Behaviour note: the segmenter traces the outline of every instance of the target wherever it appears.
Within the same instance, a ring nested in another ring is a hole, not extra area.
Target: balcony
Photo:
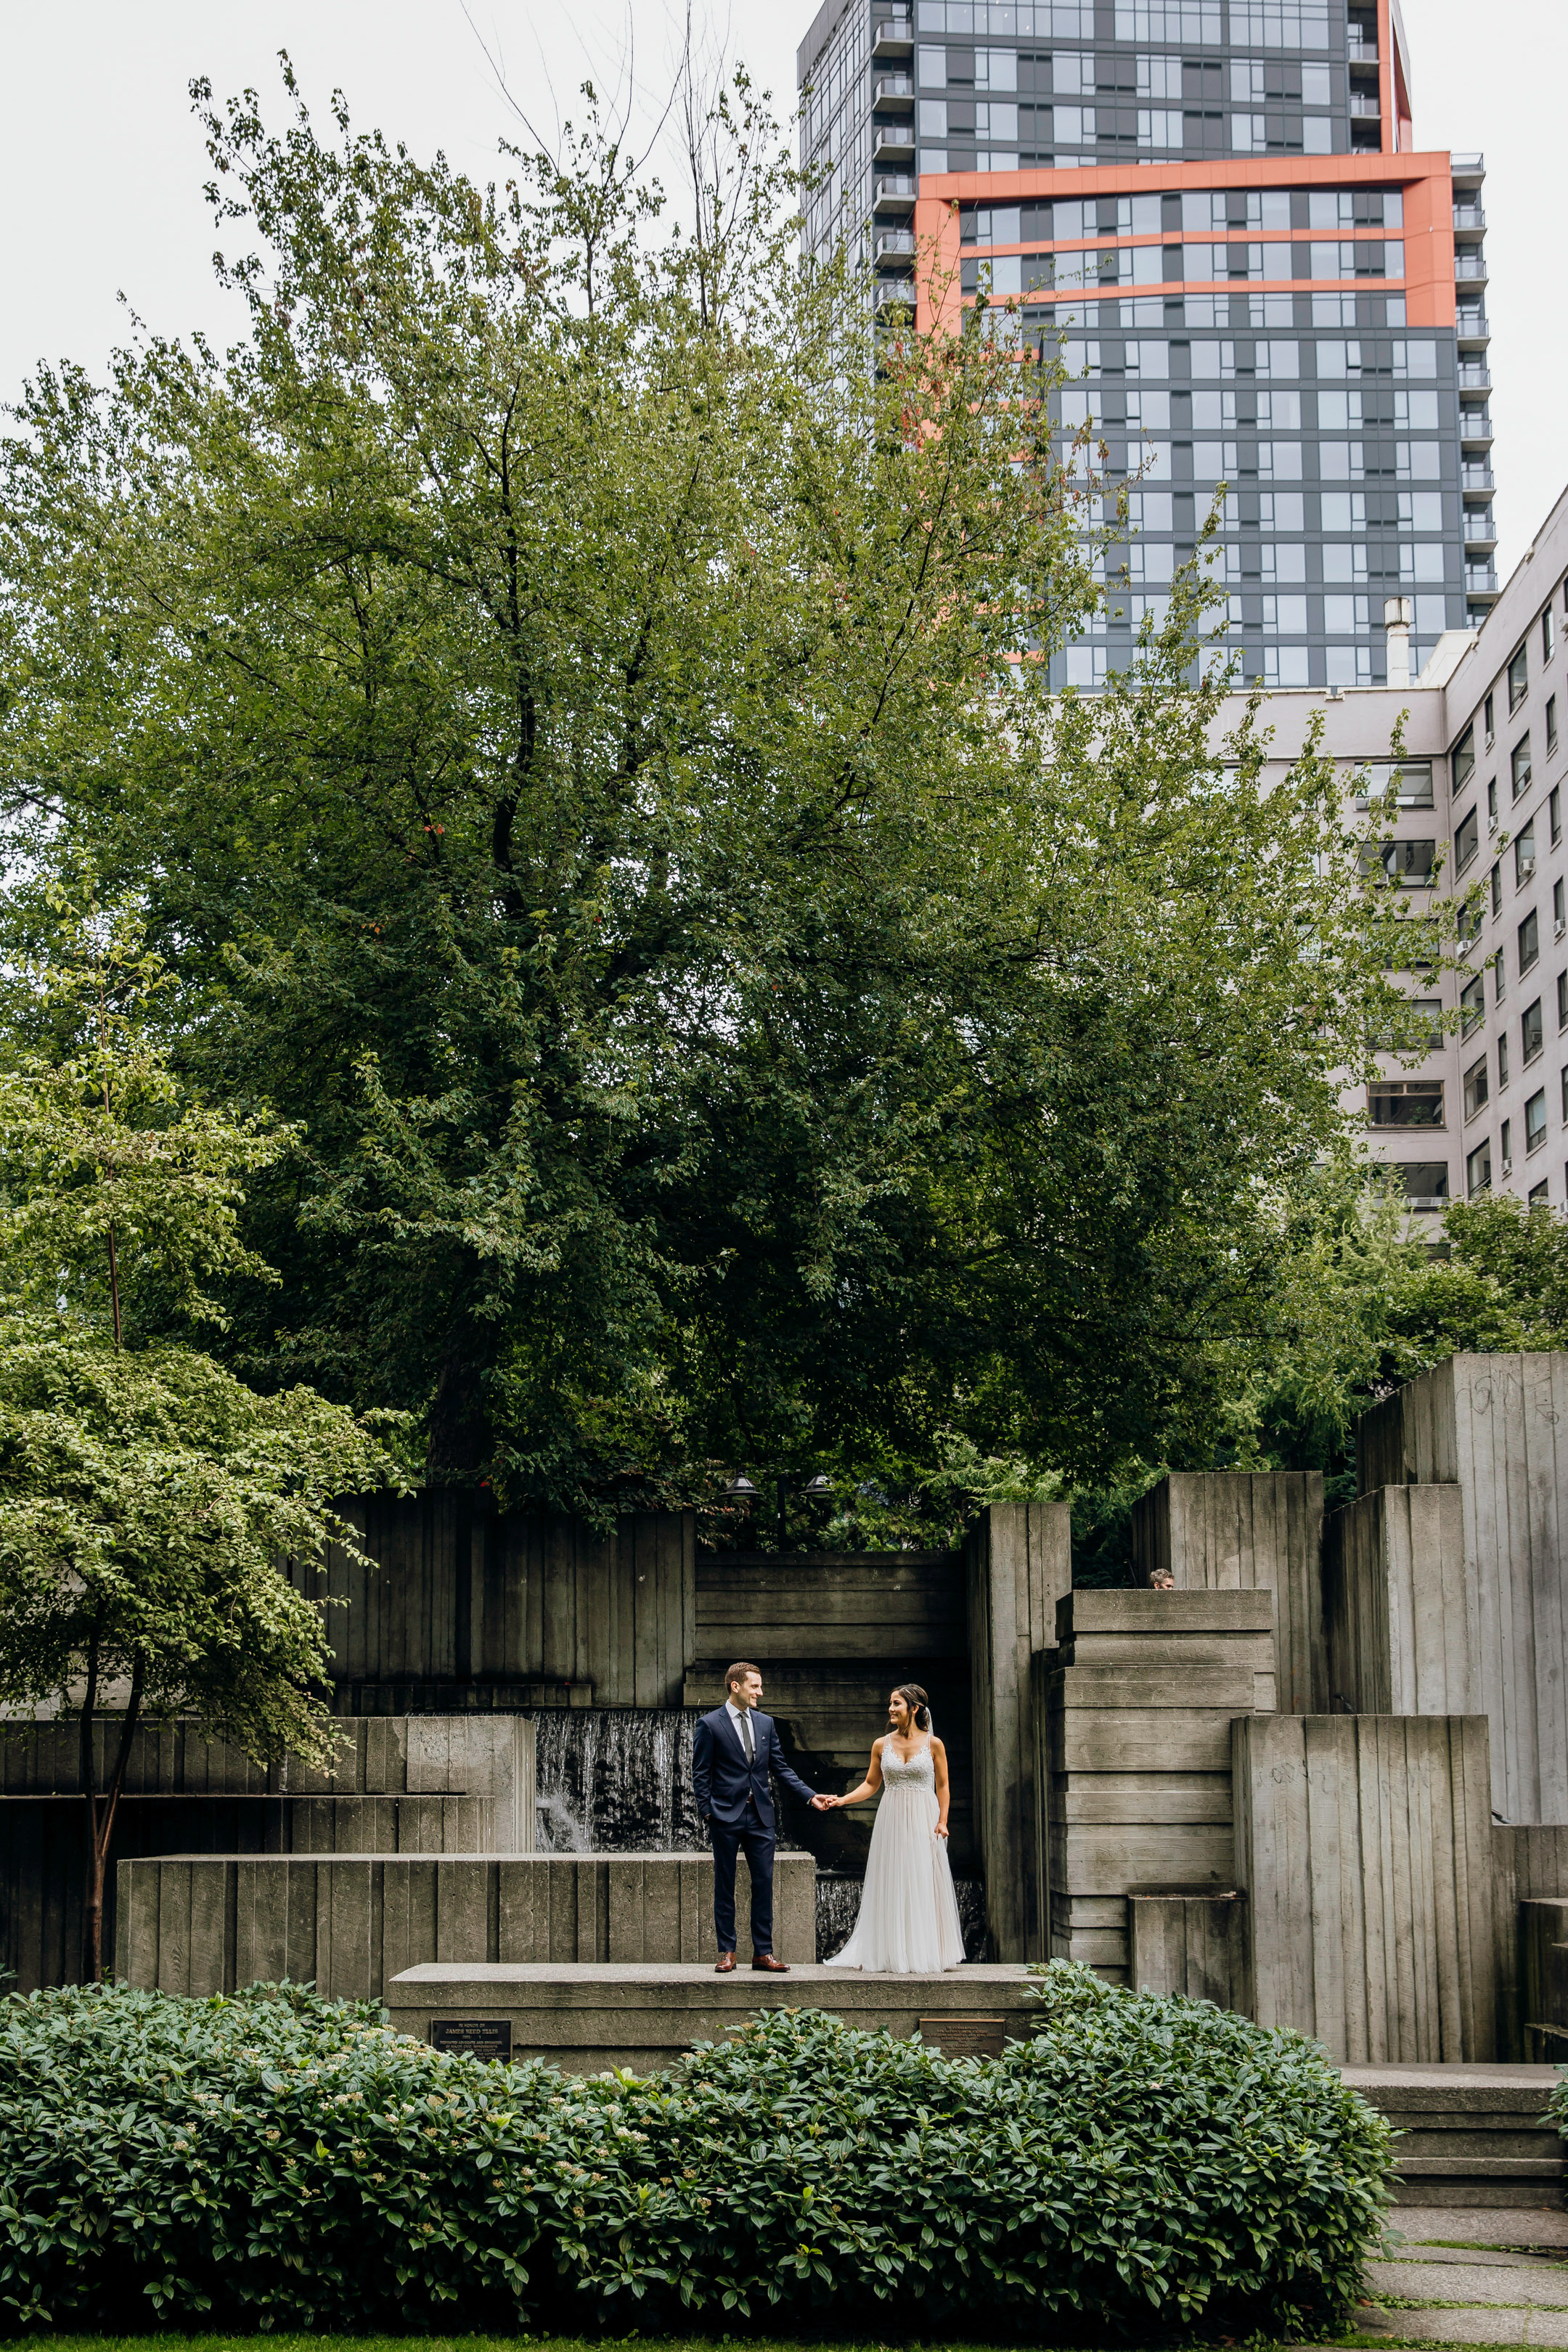
[[[1459,390],[1489,390],[1491,383],[1489,368],[1482,362],[1464,362],[1458,367],[1458,379]]]
[[[1466,464],[1461,467],[1460,483],[1462,492],[1468,495],[1474,493],[1490,493],[1495,488],[1495,477],[1489,466]]]
[[[1497,536],[1494,518],[1490,508],[1467,508],[1464,512],[1464,539],[1467,550],[1485,549],[1489,551],[1496,547]]]
[[[1462,183],[1478,183],[1485,177],[1485,160],[1482,152],[1453,152],[1450,157],[1451,177],[1456,184]]]
[[[1499,592],[1495,569],[1490,563],[1478,564],[1466,563],[1463,587],[1468,596],[1495,598]]]
[[[1494,436],[1489,410],[1482,406],[1468,407],[1460,404],[1460,431],[1462,442],[1468,445],[1490,446]]]
[[[1463,204],[1456,203],[1453,207],[1453,226],[1457,232],[1472,231],[1484,231],[1487,225],[1484,208],[1479,204]]]
[[[912,209],[917,193],[917,182],[912,173],[879,176],[874,183],[873,211],[880,213],[907,213]]]
[[[874,58],[909,54],[913,43],[913,21],[910,16],[889,15],[873,23],[872,55]]]
[[[914,257],[916,249],[916,238],[911,231],[899,230],[880,234],[876,240],[875,257],[879,264]]]
[[[912,278],[889,278],[878,281],[874,290],[874,306],[879,312],[887,311],[911,312],[915,306],[915,289]]]
[[[906,74],[882,76],[873,85],[873,105],[879,109],[912,110],[914,100],[914,85],[912,78]]]
[[[915,152],[912,121],[909,124],[881,126],[878,128],[873,152],[873,163],[887,162],[913,163]]]
[[[1484,248],[1458,248],[1455,258],[1455,282],[1467,283],[1486,283],[1489,274]]]
[[[1375,66],[1378,62],[1378,52],[1375,38],[1363,36],[1352,30],[1349,36],[1347,45],[1347,59],[1352,65],[1367,65]]]
[[[1350,113],[1352,120],[1380,120],[1381,111],[1380,100],[1376,94],[1352,90],[1350,98]]]
[[[1463,346],[1472,347],[1489,343],[1489,323],[1484,310],[1470,310],[1461,304],[1457,311],[1457,334],[1458,342]]]

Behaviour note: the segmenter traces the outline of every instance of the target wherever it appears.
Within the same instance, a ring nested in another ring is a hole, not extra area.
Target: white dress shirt
[[[752,1727],[751,1741],[747,1738],[747,1728],[744,1719],[751,1710],[740,1708],[731,1698],[726,1698],[726,1711],[733,1721],[742,1749],[749,1763],[754,1759],[755,1747],[755,1734]]]

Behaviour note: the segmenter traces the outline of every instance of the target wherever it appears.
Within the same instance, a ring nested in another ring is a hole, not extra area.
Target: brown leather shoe
[[[773,1973],[789,1973],[789,1964],[785,1963],[770,1954],[755,1955],[751,1964],[753,1970]]]
[[[734,1972],[736,1966],[736,1956],[733,1951],[721,1953],[716,1963],[715,1973],[724,1973]]]

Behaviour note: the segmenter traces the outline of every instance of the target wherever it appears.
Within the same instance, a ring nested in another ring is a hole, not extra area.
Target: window
[[[1560,1030],[1568,1024],[1568,970],[1558,975],[1556,983],[1558,1017]]]
[[[1467,1193],[1471,1197],[1490,1187],[1491,1180],[1490,1145],[1488,1139],[1468,1154],[1466,1162]]]
[[[1448,1199],[1448,1169],[1447,1163],[1419,1162],[1395,1162],[1394,1172],[1402,1182],[1408,1207],[1415,1212],[1429,1212],[1438,1209]]]
[[[1524,1112],[1526,1155],[1540,1148],[1545,1142],[1547,1129],[1546,1097],[1544,1089],[1540,1089],[1526,1101]]]
[[[1502,893],[1500,860],[1494,862],[1490,869],[1490,901],[1491,912],[1494,917],[1500,912]]]
[[[1479,820],[1477,808],[1473,805],[1456,828],[1455,842],[1456,871],[1462,872],[1479,852]]]
[[[1528,1065],[1542,1052],[1543,1044],[1543,1025],[1542,1000],[1537,998],[1526,1010],[1521,1017],[1521,1040],[1524,1063]]]
[[[1525,699],[1528,690],[1528,645],[1521,643],[1510,659],[1507,672],[1508,706],[1510,716]]]
[[[1531,740],[1528,731],[1513,748],[1510,758],[1513,799],[1517,800],[1529,787],[1531,776]]]
[[[1371,1124],[1375,1128],[1441,1128],[1443,1124],[1443,1083],[1438,1079],[1373,1082],[1368,1088]]]
[[[1483,703],[1483,729],[1486,746],[1489,748],[1495,738],[1494,705],[1494,695],[1489,692]]]
[[[1549,758],[1554,754],[1558,746],[1558,729],[1556,698],[1553,696],[1548,698],[1545,708],[1545,731],[1547,754]]]
[[[1390,884],[1419,887],[1431,887],[1438,847],[1435,839],[1386,841],[1363,845],[1361,856],[1362,871],[1373,874],[1379,870]]]
[[[1505,1091],[1509,1083],[1510,1072],[1508,1042],[1506,1036],[1500,1036],[1497,1046],[1498,1075],[1500,1092]]]
[[[1487,794],[1489,830],[1495,830],[1499,816],[1497,785],[1495,778],[1488,782]]]
[[[1483,976],[1479,973],[1461,991],[1459,1000],[1461,1037],[1468,1036],[1484,1020]]]
[[[1561,1075],[1562,1113],[1564,1122],[1568,1124],[1568,1066],[1565,1066]]]
[[[1546,1207],[1549,1203],[1549,1182],[1544,1179],[1531,1188],[1528,1197],[1528,1207],[1532,1210],[1538,1207]]]
[[[1517,888],[1533,878],[1536,862],[1532,818],[1519,831],[1514,842],[1515,883]]]
[[[1500,1134],[1500,1146],[1502,1171],[1505,1176],[1510,1171],[1512,1156],[1511,1139],[1511,1121],[1506,1118],[1501,1124]]]
[[[1496,955],[1493,966],[1494,981],[1494,1003],[1500,1004],[1504,1001],[1507,986],[1505,958],[1503,950],[1500,948]]]
[[[1548,804],[1551,843],[1555,847],[1561,837],[1560,790],[1555,787],[1549,796]]]
[[[1550,662],[1553,656],[1555,632],[1555,617],[1550,604],[1542,614],[1542,652],[1543,665]]]
[[[1367,807],[1372,801],[1392,800],[1397,809],[1435,807],[1433,771],[1430,761],[1410,762],[1368,761],[1363,766],[1364,785],[1357,799],[1357,807]]]
[[[1489,1099],[1489,1077],[1487,1059],[1482,1055],[1465,1072],[1463,1082],[1464,1116],[1468,1121],[1485,1107]]]
[[[1565,883],[1561,877],[1554,883],[1552,905],[1554,934],[1560,937],[1568,926],[1568,908],[1565,905]]]
[[[1539,928],[1537,912],[1532,910],[1518,928],[1517,937],[1518,953],[1518,968],[1521,977],[1531,969],[1539,957]]]
[[[1473,777],[1475,767],[1475,730],[1473,722],[1464,731],[1455,748],[1451,758],[1452,789],[1457,795]]]

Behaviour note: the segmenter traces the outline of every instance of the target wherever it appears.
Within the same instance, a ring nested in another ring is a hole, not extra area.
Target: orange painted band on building
[[[1453,196],[1449,154],[1373,152],[1321,156],[1240,157],[1184,162],[1102,164],[986,173],[921,173],[914,218],[917,248],[923,265],[919,275],[917,320],[921,330],[939,322],[954,331],[962,316],[959,260],[1000,252],[1043,251],[1051,240],[961,247],[959,204],[1000,205],[1057,198],[1251,188],[1399,188],[1404,197],[1405,277],[1376,285],[1405,292],[1407,327],[1456,327]],[[1181,295],[1186,281],[1175,280],[1160,288],[1072,289],[1071,301]],[[1307,291],[1308,281],[1247,281],[1247,290]],[[1371,280],[1321,281],[1317,286],[1369,290]],[[1164,243],[1164,238],[1117,236],[1116,243]],[[942,289],[940,307],[930,299],[932,281]],[[1254,233],[1236,232],[1235,242],[1260,241]],[[1215,232],[1202,241],[1228,241],[1225,233]],[[1103,248],[1113,233],[1105,231],[1095,243]],[[1225,281],[1191,281],[1210,289]],[[1059,299],[1042,289],[1037,299]]]

